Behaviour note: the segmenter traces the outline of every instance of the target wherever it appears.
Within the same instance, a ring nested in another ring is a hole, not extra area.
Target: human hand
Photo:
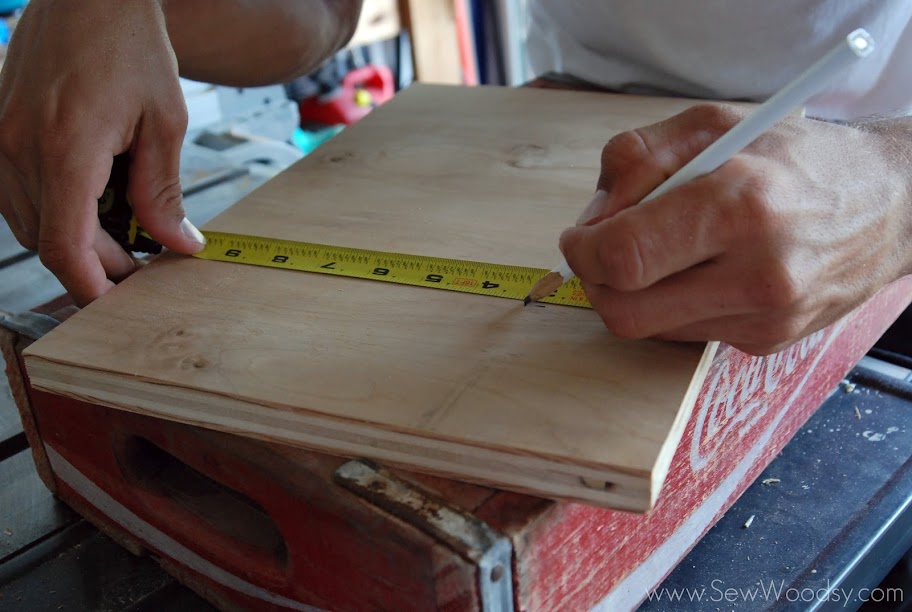
[[[699,105],[665,121],[618,135],[604,147],[597,194],[574,227],[561,234],[560,249],[579,278],[591,303],[611,331],[622,337],[698,341],[720,340],[751,354],[771,354],[841,318],[891,281],[912,272],[912,220],[907,162],[910,158],[910,140],[896,137],[889,129],[863,130],[794,117],[785,120],[717,170],[650,201],[634,205],[743,117],[742,110],[720,105]]]
[[[23,247],[37,252],[44,265],[55,274],[79,306],[86,305],[136,268],[134,260],[99,225],[96,204],[107,183],[115,155],[128,151],[131,158],[128,193],[140,225],[157,241],[173,250],[189,254],[202,249],[203,236],[185,219],[179,177],[180,150],[187,123],[187,112],[178,79],[177,64],[167,34],[160,0],[131,0],[125,3],[108,0],[31,0],[16,27],[0,79],[0,211]]]

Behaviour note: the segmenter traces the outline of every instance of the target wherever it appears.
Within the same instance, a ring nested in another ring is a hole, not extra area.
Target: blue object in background
[[[8,44],[10,36],[10,31],[8,26],[5,20],[0,19],[0,44]]]
[[[327,126],[313,131],[296,128],[292,136],[292,141],[305,155],[311,152],[340,132],[344,129],[345,125],[335,125],[333,126]]]
[[[0,0],[0,14],[5,13],[11,13],[15,11],[24,7],[28,0]]]

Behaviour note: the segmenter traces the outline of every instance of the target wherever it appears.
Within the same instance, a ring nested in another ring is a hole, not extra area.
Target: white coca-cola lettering
[[[705,467],[723,443],[731,434],[742,438],[769,409],[769,395],[778,390],[782,381],[795,371],[802,362],[813,356],[813,350],[819,346],[826,346],[823,342],[828,332],[823,329],[780,352],[766,357],[754,357],[742,362],[734,374],[731,360],[720,361],[715,367],[698,409],[690,450],[691,468],[696,471]]]

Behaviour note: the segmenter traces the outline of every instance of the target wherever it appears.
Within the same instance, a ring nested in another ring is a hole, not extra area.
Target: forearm
[[[168,32],[177,58],[181,75],[194,80],[233,86],[255,86],[288,81],[309,72],[347,43],[354,31],[361,8],[361,0],[164,0]]]
[[[881,183],[882,191],[886,197],[893,200],[897,214],[894,218],[895,226],[894,230],[900,242],[897,246],[897,256],[902,258],[901,269],[902,276],[912,274],[912,117],[901,117],[889,119],[875,119],[856,122],[851,125],[865,132],[875,135],[880,146],[876,148],[869,174],[862,169],[859,176],[866,175]]]

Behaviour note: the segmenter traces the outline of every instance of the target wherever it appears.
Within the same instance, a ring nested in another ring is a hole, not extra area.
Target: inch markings
[[[207,248],[194,256],[201,259],[227,262],[417,286],[519,300],[523,299],[532,285],[549,271],[544,269],[386,252],[227,233],[206,231],[205,235],[207,240]],[[576,278],[540,302],[587,308],[592,308]]]

